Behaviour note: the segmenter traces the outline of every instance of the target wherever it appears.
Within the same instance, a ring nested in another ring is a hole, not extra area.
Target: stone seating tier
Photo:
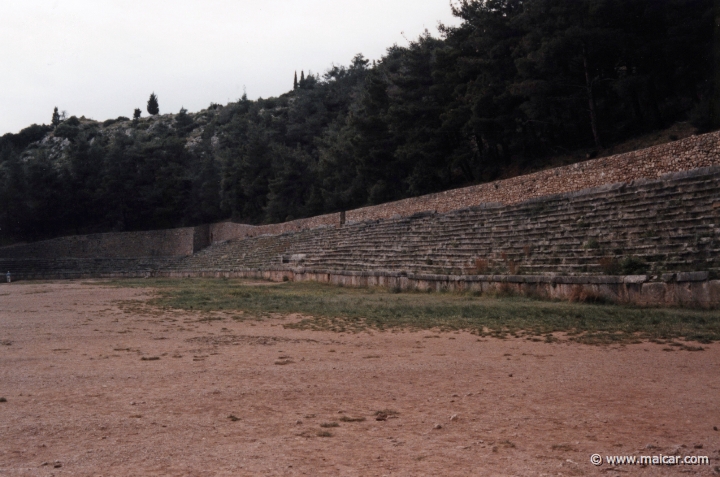
[[[96,276],[144,276],[150,274],[225,272],[274,269],[361,272],[399,272],[430,275],[548,275],[585,276],[644,273],[657,276],[673,272],[709,271],[715,277],[720,271],[720,166],[675,174],[658,180],[644,180],[536,199],[512,205],[486,204],[442,214],[430,211],[405,217],[302,230],[275,235],[264,235],[218,243],[186,257],[111,258],[0,258],[0,272],[10,269],[16,278],[85,277]]]
[[[702,270],[717,273],[720,269],[720,168],[708,168],[660,180],[646,180],[538,199],[514,205],[474,207],[444,214],[418,214],[414,217],[381,220],[231,241],[216,245],[169,265],[165,270],[183,271],[225,271],[272,268],[360,271],[401,271],[420,274],[459,275],[491,273],[541,275],[598,275],[642,270],[650,274]]]

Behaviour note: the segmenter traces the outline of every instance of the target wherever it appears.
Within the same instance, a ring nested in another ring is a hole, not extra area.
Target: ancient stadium
[[[144,232],[109,233],[66,237],[0,248],[0,269],[10,271],[16,279],[144,277],[241,277],[411,289],[488,291],[501,288],[549,298],[597,297],[619,303],[714,306],[720,303],[720,135],[714,132],[628,153],[584,162],[505,180],[373,206],[278,224],[254,226],[225,222],[196,227]]]
[[[225,222],[180,229],[70,236],[0,247],[0,266],[13,280],[0,286],[0,476],[81,476],[426,475],[668,475],[716,475],[720,468],[719,396],[720,336],[720,133],[715,132],[645,149],[466,188],[286,223],[256,226]]]

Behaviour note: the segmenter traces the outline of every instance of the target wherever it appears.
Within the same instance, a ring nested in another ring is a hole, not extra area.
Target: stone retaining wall
[[[197,235],[194,227],[136,232],[106,233],[60,237],[53,239],[24,244],[16,244],[0,248],[0,258],[24,258],[47,259],[72,258],[127,258],[150,257],[168,257],[187,256],[193,254],[203,243],[202,234]]]
[[[396,272],[364,272],[321,270],[308,270],[296,271],[283,268],[269,268],[261,270],[207,271],[127,270],[120,270],[112,272],[87,272],[80,270],[72,271],[31,273],[14,276],[13,281],[39,279],[135,278],[163,277],[170,278],[248,278],[275,281],[305,281],[355,287],[381,287],[411,291],[458,292],[467,291],[496,294],[515,294],[550,299],[577,301],[599,301],[646,306],[684,306],[704,308],[716,308],[720,306],[720,280],[710,280],[706,272],[695,272],[668,274],[658,281],[649,281],[646,275],[632,276],[557,277],[514,275],[486,275],[464,276],[407,274]]]
[[[209,225],[210,243],[219,243],[238,238],[245,238],[251,236],[258,227],[252,225],[242,224],[227,221]]]
[[[423,291],[472,291],[482,293],[517,294],[542,298],[575,301],[601,301],[648,306],[687,306],[705,308],[714,308],[720,306],[720,280],[709,280],[707,272],[696,272],[669,274],[660,281],[649,281],[645,275],[633,276],[558,277],[505,275],[489,276],[485,275],[465,276],[406,274],[394,272],[363,272],[320,270],[295,271],[281,268],[271,268],[262,270],[241,270],[229,272],[197,271],[154,271],[153,276],[176,278],[203,277],[226,278],[250,278],[277,281],[308,281],[355,287],[379,287]]]

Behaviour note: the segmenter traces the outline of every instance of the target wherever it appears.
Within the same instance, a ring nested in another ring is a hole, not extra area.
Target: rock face
[[[89,137],[89,143],[93,144],[98,137],[105,137],[109,138],[119,133],[131,137],[137,134],[151,134],[163,129],[172,131],[177,129],[176,114],[164,114],[137,119],[137,121],[122,117],[114,120],[109,120],[102,122],[84,118],[79,119],[77,125],[73,127],[77,134],[83,134]],[[61,133],[50,132],[40,140],[30,144],[23,153],[24,158],[30,158],[39,150],[44,150],[50,159],[62,161],[64,157],[64,152],[72,142],[68,137],[62,137]],[[186,113],[190,124],[185,133],[186,148],[191,149],[200,145],[205,127],[223,108],[219,106],[215,108],[203,110],[196,113]],[[219,138],[215,134],[211,139],[212,147],[217,148],[219,144]]]

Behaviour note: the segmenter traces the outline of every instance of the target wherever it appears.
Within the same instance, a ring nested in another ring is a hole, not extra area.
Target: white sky
[[[34,123],[49,124],[54,105],[71,115],[84,116],[98,120],[132,115],[134,108],[140,108],[146,117],[146,104],[151,91],[158,95],[161,113],[176,112],[183,106],[192,112],[206,108],[212,102],[225,104],[242,96],[244,86],[249,98],[277,96],[291,89],[294,70],[323,74],[332,64],[347,65],[357,52],[370,59],[379,59],[392,44],[407,45],[406,38],[414,41],[426,28],[436,37],[438,21],[452,26],[460,23],[451,14],[449,0],[10,0],[0,0],[0,134],[15,132]]]

